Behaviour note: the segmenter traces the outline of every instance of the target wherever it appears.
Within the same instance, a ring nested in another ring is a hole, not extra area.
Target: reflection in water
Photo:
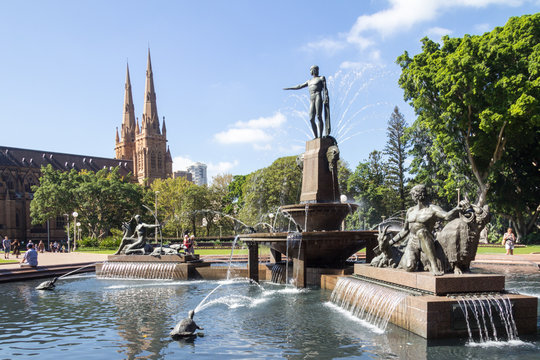
[[[466,340],[427,341],[392,325],[383,333],[374,330],[343,311],[328,305],[331,292],[317,289],[303,290],[286,288],[282,285],[264,283],[263,288],[244,282],[232,282],[220,287],[197,314],[197,323],[205,328],[204,335],[191,341],[171,341],[168,335],[170,329],[203,299],[219,283],[214,281],[149,281],[99,280],[87,275],[66,279],[53,293],[33,289],[40,281],[3,284],[0,296],[0,312],[3,317],[0,329],[0,358],[23,358],[56,359],[60,358],[109,359],[144,358],[149,359],[208,358],[241,359],[268,358],[291,359],[379,358],[390,359],[444,359],[449,358],[530,359],[537,358],[540,342],[537,337],[522,338],[523,342],[502,347],[487,344],[483,347],[466,346]],[[509,277],[506,288],[517,290],[525,283],[530,292],[540,293],[540,275],[525,275]]]

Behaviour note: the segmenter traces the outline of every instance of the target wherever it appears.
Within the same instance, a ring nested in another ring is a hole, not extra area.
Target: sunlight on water
[[[536,345],[535,344],[520,340],[511,340],[507,341],[497,341],[475,342],[467,342],[467,346],[471,347],[490,348],[502,348],[510,346],[511,347],[536,347]]]
[[[366,321],[355,316],[349,311],[344,309],[329,301],[328,301],[324,303],[324,305],[334,311],[339,313],[344,316],[348,319],[358,323],[369,330],[377,334],[382,334],[386,331]]]

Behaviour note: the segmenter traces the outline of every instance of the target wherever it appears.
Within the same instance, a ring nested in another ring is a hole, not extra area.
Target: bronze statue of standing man
[[[313,77],[304,83],[294,87],[284,88],[284,90],[296,90],[308,87],[310,95],[310,120],[315,138],[323,137],[323,119],[322,121],[323,106],[324,104],[324,136],[329,136],[331,131],[330,118],[329,101],[328,92],[326,84],[326,80],[324,76],[319,76],[319,67],[315,65],[311,67],[310,72]],[[318,128],[315,122],[316,116],[318,121]]]

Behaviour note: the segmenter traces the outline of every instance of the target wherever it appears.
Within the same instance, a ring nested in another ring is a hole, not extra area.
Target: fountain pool
[[[196,322],[204,328],[204,336],[185,342],[172,341],[168,336],[169,330],[220,283],[215,281],[114,280],[110,279],[97,279],[91,275],[78,275],[65,278],[54,292],[34,290],[40,280],[3,284],[0,296],[0,313],[3,317],[0,332],[0,358],[49,359],[68,358],[99,359],[121,359],[132,358],[163,359],[192,358],[203,359],[282,358],[293,359],[376,358],[417,359],[440,358],[536,359],[540,350],[540,337],[520,337],[520,341],[485,344],[468,344],[463,340],[429,341],[389,324],[385,332],[361,321],[329,302],[331,292],[318,289],[297,289],[263,282],[262,287],[243,281],[234,281],[221,287],[207,299],[195,317]],[[540,296],[540,272],[507,274],[507,289]]]

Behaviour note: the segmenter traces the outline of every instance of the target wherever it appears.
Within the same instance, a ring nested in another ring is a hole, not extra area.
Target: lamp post
[[[81,223],[79,222],[77,222],[77,230],[78,238],[79,242],[81,238],[81,227],[80,229]]]
[[[158,208],[158,197],[159,191],[155,191],[155,224],[158,225],[157,214],[158,216],[157,206]],[[158,230],[156,227],[155,234],[155,242],[157,245],[158,239]],[[162,244],[161,245],[162,247]]]
[[[73,229],[74,233],[73,242],[73,251],[76,251],[76,236],[77,228],[76,230],[77,225],[77,221],[76,220],[79,214],[75,211],[72,214],[72,215],[74,218],[74,225]]]
[[[67,248],[68,254],[70,251],[70,233],[69,224],[70,226],[69,218],[69,214],[64,214],[62,215],[66,216],[67,228]]]

